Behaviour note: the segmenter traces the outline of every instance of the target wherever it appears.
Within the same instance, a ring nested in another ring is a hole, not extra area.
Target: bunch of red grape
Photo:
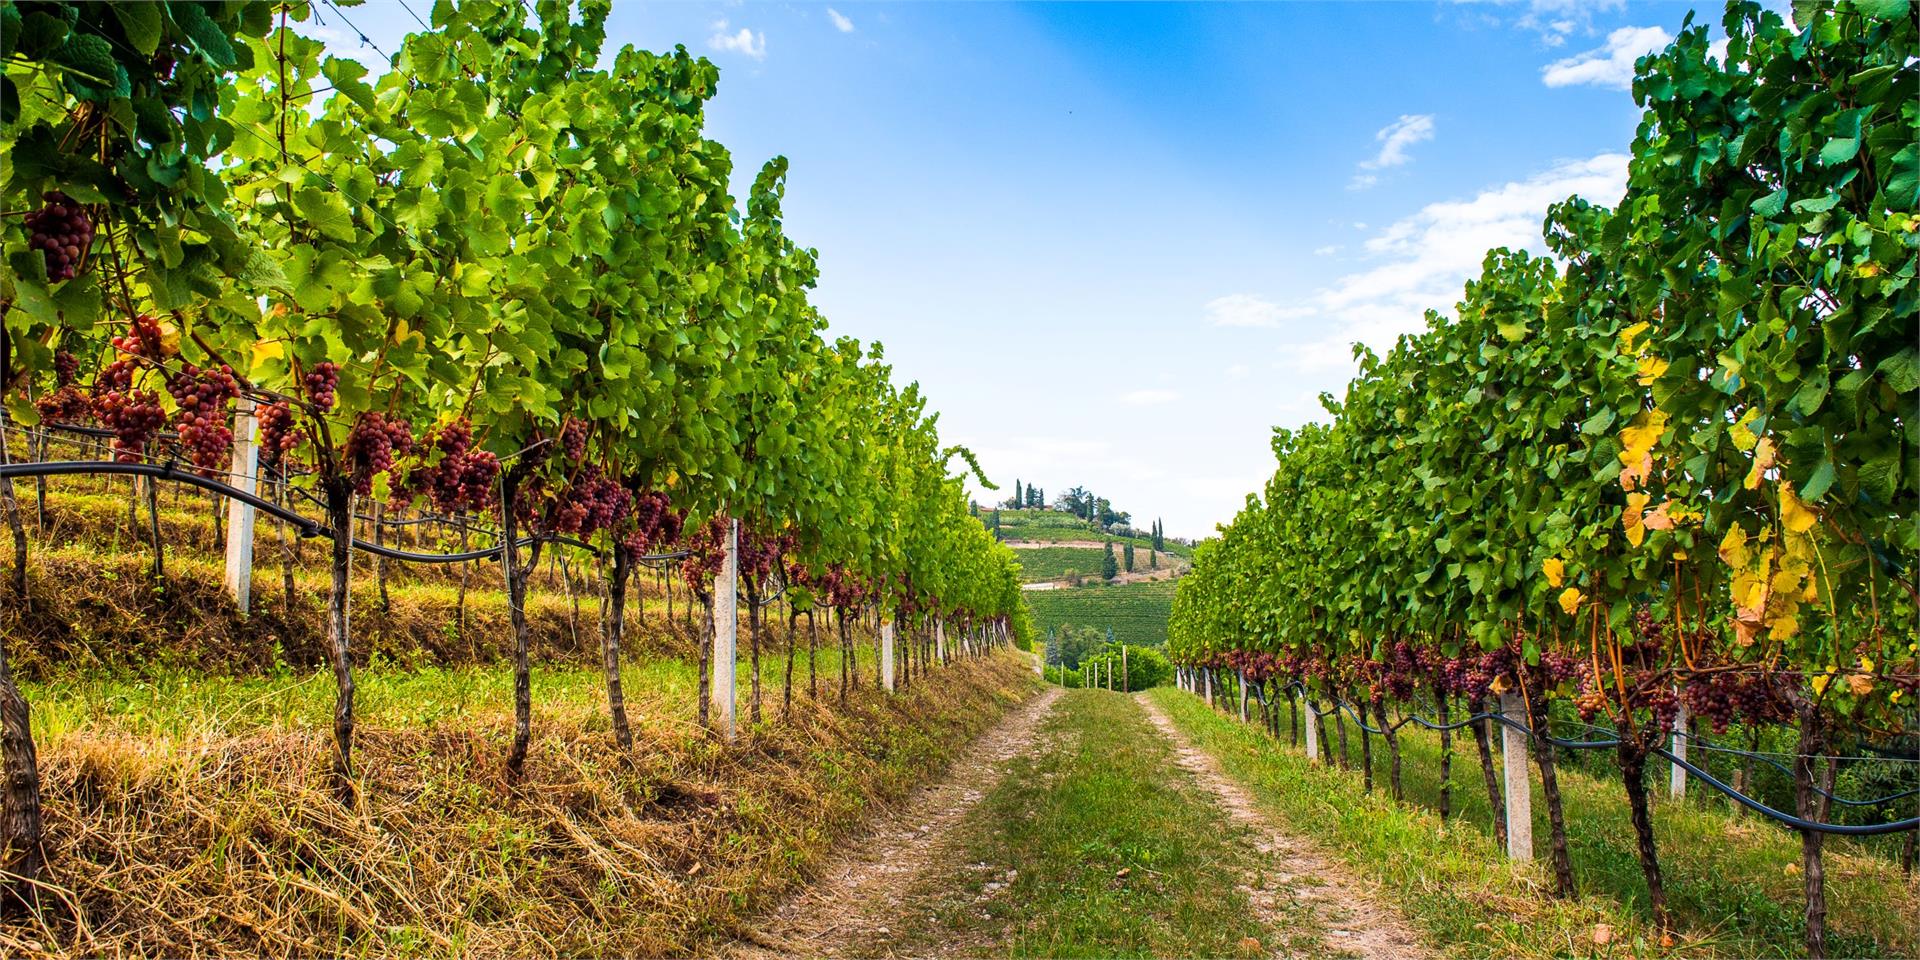
[[[294,427],[293,413],[288,403],[277,402],[262,405],[257,412],[259,431],[259,458],[262,466],[271,466],[278,463],[298,445],[300,438]]]
[[[155,433],[164,425],[167,417],[155,393],[144,390],[110,390],[94,398],[93,411],[97,418],[115,434],[113,449],[117,461],[125,463],[138,462]]]
[[[491,501],[494,484],[500,472],[500,461],[494,453],[472,448],[472,432],[470,422],[460,418],[435,428],[424,446],[440,453],[440,460],[432,466],[415,468],[408,480],[428,493],[438,511],[445,514],[455,514],[468,510],[481,510]]]
[[[131,389],[137,368],[133,360],[121,359],[109,363],[97,373],[92,388],[92,394],[96,399],[110,392],[125,392]]]
[[[221,472],[230,454],[233,435],[228,419],[228,405],[239,394],[239,388],[230,368],[224,365],[202,371],[190,363],[184,365],[181,372],[168,378],[167,388],[177,404],[176,430],[182,443],[188,447],[189,457],[204,476],[212,477]]]
[[[356,420],[346,441],[345,456],[357,496],[371,495],[374,476],[391,471],[395,455],[404,456],[413,450],[413,438],[410,424],[403,418],[389,418],[378,412],[368,412]]]
[[[588,442],[588,431],[584,421],[569,417],[564,421],[560,434],[560,442],[565,458],[569,461],[577,463],[585,459]]]
[[[1791,698],[1791,683],[1784,674],[1756,668],[1752,670],[1701,672],[1688,676],[1680,696],[1690,712],[1707,718],[1716,734],[1724,732],[1736,719],[1755,725],[1790,723],[1795,718]]]
[[[126,334],[112,338],[112,345],[118,350],[130,356],[154,360],[162,358],[165,352],[163,333],[156,317],[142,313],[132,319]]]
[[[703,596],[710,589],[712,581],[724,565],[730,520],[723,514],[717,514],[687,533],[686,548],[690,553],[682,565],[682,575],[687,585]]]
[[[90,411],[89,400],[74,386],[65,384],[52,393],[43,395],[35,400],[35,406],[44,422],[76,423],[86,419]]]
[[[79,362],[77,357],[69,351],[63,349],[56,351],[54,358],[54,369],[56,380],[56,387],[65,387],[71,385],[74,381],[78,370]]]
[[[657,547],[672,543],[679,538],[684,517],[674,510],[666,493],[657,490],[645,492],[636,497],[631,510],[633,524],[622,538],[622,544],[628,552],[636,556],[647,554]]]
[[[85,209],[62,192],[55,191],[45,194],[46,206],[25,216],[24,221],[30,232],[29,248],[43,251],[49,283],[69,280],[76,275],[82,260],[94,240],[94,226]]]
[[[587,467],[580,471],[547,508],[543,527],[551,531],[586,535],[618,525],[626,516],[632,505],[632,493],[596,467]]]
[[[338,365],[330,361],[320,361],[304,376],[304,385],[308,400],[321,412],[328,412],[335,406],[339,372]]]

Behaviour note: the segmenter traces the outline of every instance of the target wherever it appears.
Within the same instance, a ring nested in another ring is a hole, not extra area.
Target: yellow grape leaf
[[[1812,681],[1812,686],[1816,695],[1820,695],[1824,694],[1831,678],[1826,675],[1821,675],[1815,677]]]
[[[1628,493],[1627,504],[1621,512],[1621,521],[1627,539],[1632,546],[1638,547],[1644,539],[1646,529],[1643,524],[1644,509],[1651,496],[1643,492]]]
[[[1758,438],[1751,429],[1751,424],[1758,419],[1760,411],[1757,407],[1750,407],[1735,424],[1729,426],[1729,433],[1737,449],[1743,452],[1749,452],[1753,450]]]
[[[1650,322],[1642,321],[1623,329],[1618,336],[1622,351],[1631,354],[1636,352],[1636,340],[1650,328]]]
[[[1805,533],[1813,527],[1817,521],[1817,515],[1803,502],[1796,495],[1787,484],[1779,484],[1780,502],[1780,517],[1783,526],[1791,533]]]
[[[1637,380],[1640,386],[1650,386],[1666,372],[1670,365],[1669,361],[1656,356],[1650,356],[1641,357],[1637,366]]]
[[[1781,615],[1773,619],[1769,626],[1769,637],[1774,640],[1785,641],[1797,635],[1799,626],[1797,618],[1791,615]]]
[[[1859,661],[1861,671],[1870,674],[1875,670],[1875,662],[1870,658],[1866,656],[1862,656]]]
[[[1504,674],[1496,677],[1489,685],[1489,689],[1497,695],[1503,693],[1508,689],[1509,684]]]
[[[157,323],[162,335],[160,344],[162,355],[168,358],[177,357],[180,353],[181,332],[177,326],[165,319],[160,319]]]
[[[1650,472],[1651,462],[1650,453],[1665,429],[1669,417],[1663,410],[1642,411],[1634,417],[1630,425],[1622,430],[1619,436],[1623,449],[1619,456],[1620,462],[1627,468],[1621,475],[1620,480],[1624,488],[1631,490]]]
[[[1560,606],[1567,614],[1572,615],[1578,608],[1583,599],[1582,593],[1576,588],[1569,587],[1560,594],[1558,600]]]
[[[1732,524],[1724,537],[1718,549],[1719,556],[1729,566],[1737,568],[1746,566],[1750,556],[1747,544],[1747,537],[1743,528],[1737,524]]]
[[[276,340],[262,340],[255,343],[252,349],[252,370],[259,371],[267,361],[284,357],[285,353],[283,342]]]
[[[1543,561],[1542,568],[1550,586],[1559,587],[1563,585],[1565,569],[1563,561],[1557,558],[1549,558]]]
[[[1751,490],[1757,488],[1765,472],[1777,463],[1777,448],[1771,437],[1759,439],[1754,447],[1755,458],[1749,472],[1744,481],[1744,488]]]

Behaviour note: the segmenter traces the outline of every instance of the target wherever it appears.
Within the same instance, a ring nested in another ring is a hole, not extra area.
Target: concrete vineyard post
[[[1248,720],[1248,697],[1245,672],[1241,669],[1236,671],[1238,692],[1238,709],[1240,721],[1244,723]]]
[[[1128,653],[1127,648],[1123,643],[1122,650],[1122,678],[1121,687],[1123,691],[1130,692],[1130,672],[1128,664]]]
[[[241,615],[249,612],[255,526],[255,507],[238,499],[228,499],[228,512],[225,583]],[[258,449],[254,441],[255,420],[252,401],[242,396],[236,401],[229,482],[248,494],[256,493]]]
[[[1673,721],[1671,736],[1671,753],[1680,760],[1687,760],[1689,736],[1687,732],[1688,716],[1685,706],[1681,704],[1676,711]],[[1687,770],[1677,763],[1672,763],[1670,774],[1670,795],[1672,799],[1679,800],[1684,799],[1687,785]]]
[[[1205,698],[1209,707],[1215,706],[1214,693],[1214,683],[1213,672],[1210,668],[1203,672],[1205,691]]]
[[[882,685],[887,692],[895,691],[894,624],[889,620],[881,625],[881,663]]]
[[[723,563],[714,581],[714,621],[711,696],[713,714],[723,735],[730,740],[736,736],[735,684],[737,621],[738,520],[732,520],[729,526]]]
[[[1528,764],[1527,735],[1511,726],[1502,724],[1503,761],[1505,776],[1505,805],[1508,836],[1508,857],[1513,860],[1525,861],[1533,859],[1530,778]],[[1501,694],[1501,711],[1509,717],[1528,716],[1524,700],[1516,692]]]
[[[936,661],[942,663],[947,662],[946,641],[944,630],[944,619],[936,620],[935,629],[935,649]]]
[[[1314,707],[1314,703],[1310,698],[1300,697],[1302,711],[1305,721],[1305,728],[1304,735],[1307,757],[1310,763],[1318,761],[1320,745],[1318,727],[1320,718]]]

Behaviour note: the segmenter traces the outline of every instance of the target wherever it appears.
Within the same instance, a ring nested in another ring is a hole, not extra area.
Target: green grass
[[[1024,596],[1033,612],[1037,634],[1043,638],[1048,628],[1068,624],[1093,627],[1102,630],[1112,627],[1116,641],[1143,646],[1161,646],[1166,642],[1167,623],[1176,586],[1173,581],[1149,581],[1118,585],[1095,585],[1073,589],[1026,592]]]
[[[1099,579],[1104,550],[1099,548],[1079,547],[1033,547],[1016,549],[1016,555],[1022,567],[1023,582],[1055,581],[1064,578],[1070,569],[1090,579]],[[1137,546],[1135,556],[1134,572],[1149,571],[1148,560],[1149,550],[1144,546]],[[1116,568],[1124,572],[1124,550],[1117,541],[1114,549]],[[1177,562],[1184,565],[1185,561],[1176,561],[1164,554],[1159,559],[1160,569],[1167,569]]]
[[[1253,789],[1261,804],[1362,872],[1378,878],[1408,914],[1461,956],[1605,955],[1592,946],[1592,924],[1609,923],[1616,930],[1615,952],[1651,953],[1645,892],[1621,784],[1566,770],[1561,778],[1574,871],[1583,896],[1573,904],[1547,900],[1545,864],[1510,865],[1491,839],[1491,814],[1470,735],[1455,742],[1452,825],[1443,825],[1433,811],[1439,792],[1437,734],[1403,734],[1403,769],[1409,804],[1394,804],[1385,797],[1385,747],[1376,739],[1376,791],[1363,797],[1359,773],[1314,766],[1252,725],[1242,725],[1208,709],[1192,695],[1163,687],[1151,693],[1200,746],[1218,756],[1229,773]],[[1802,954],[1797,836],[1699,804],[1665,802],[1654,808],[1655,830],[1682,956],[1790,957]],[[1920,915],[1920,897],[1892,864],[1839,842],[1827,855],[1830,947],[1835,956],[1912,956],[1920,947],[1913,920]],[[1538,856],[1546,856],[1547,823],[1535,775],[1534,834]]]
[[[908,928],[887,945],[892,952],[920,956],[942,942],[964,954],[1021,957],[1232,956],[1250,934],[1267,946],[1285,943],[1288,955],[1323,954],[1325,947],[1310,931],[1305,907],[1287,915],[1286,930],[1263,930],[1240,887],[1256,869],[1240,834],[1188,775],[1178,772],[1169,743],[1150,726],[1142,709],[1128,697],[1094,691],[1068,691],[1039,732],[1040,748],[1013,760],[1006,777],[970,812],[956,835],[958,846],[951,868],[920,879],[897,915]]]
[[[331,730],[335,689],[329,668],[298,672],[283,668],[266,675],[230,676],[167,668],[134,674],[85,671],[20,685],[32,706],[35,736],[41,749],[54,748],[73,733],[111,730],[120,735],[180,742],[249,735],[264,730]],[[404,730],[465,729],[474,721],[510,723],[513,675],[509,664],[407,667],[378,662],[355,671],[356,720],[367,727]],[[621,673],[631,715],[695,736],[697,663],[665,658],[625,662]],[[587,727],[605,726],[606,689],[600,668],[566,663],[536,663],[531,676],[536,722],[544,715],[584,718]],[[786,659],[785,653],[762,656],[763,709],[770,718],[779,712]],[[839,652],[836,640],[819,651],[817,665],[823,699],[838,690]],[[751,662],[743,656],[737,666],[736,689],[741,720],[747,717]],[[794,669],[796,702],[807,694],[807,658],[801,648]],[[875,659],[871,645],[857,652],[863,685],[872,686]]]

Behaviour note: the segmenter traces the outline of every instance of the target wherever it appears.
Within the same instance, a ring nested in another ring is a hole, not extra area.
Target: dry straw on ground
[[[328,744],[318,732],[280,731],[202,742],[134,740],[108,731],[71,733],[42,755],[52,866],[40,916],[0,924],[0,956],[270,956],[460,954],[470,956],[687,955],[732,934],[745,916],[803,879],[836,838],[859,826],[870,807],[901,795],[1032,687],[1021,661],[1001,657],[954,666],[900,698],[860,690],[849,710],[797,701],[794,714],[733,747],[718,747],[661,704],[649,703],[633,752],[618,752],[595,714],[542,713],[524,783],[503,781],[504,717],[482,716],[462,732],[366,730],[358,741],[361,801],[349,809],[325,791]]]

